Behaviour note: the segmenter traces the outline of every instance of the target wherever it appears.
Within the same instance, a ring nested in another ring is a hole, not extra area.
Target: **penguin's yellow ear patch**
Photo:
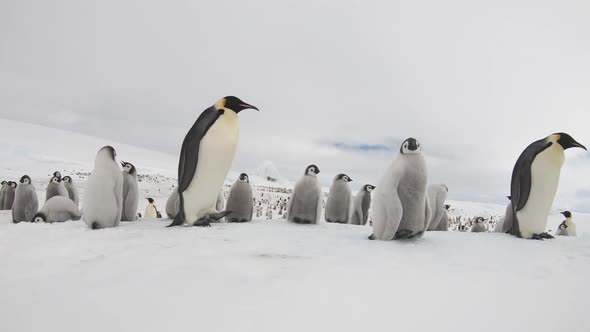
[[[558,134],[554,134],[550,136],[552,137],[550,138],[552,138],[556,141],[558,141],[561,137],[562,136]]]
[[[225,106],[227,102],[228,101],[224,98],[221,99],[215,103],[215,105],[216,109],[220,109],[225,108]]]

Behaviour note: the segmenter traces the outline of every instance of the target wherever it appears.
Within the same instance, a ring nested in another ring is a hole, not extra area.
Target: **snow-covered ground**
[[[187,227],[165,228],[170,220],[142,220],[111,229],[92,231],[81,221],[52,224],[11,223],[10,211],[0,211],[0,331],[175,331],[358,331],[374,329],[382,331],[589,331],[590,283],[590,215],[575,213],[579,236],[545,241],[529,241],[491,233],[429,232],[424,238],[409,242],[368,241],[371,227],[344,225],[294,225],[280,219],[277,210],[269,221],[265,215],[275,202],[288,196],[289,183],[271,183],[253,176],[257,200],[263,203],[265,212],[251,224],[215,224],[210,228]],[[63,175],[74,175],[81,193],[95,153],[102,145],[113,144],[122,160],[134,162],[142,175],[141,197],[153,197],[162,212],[174,182],[176,157],[49,128],[0,120],[16,139],[2,141],[3,154],[0,166],[0,179],[16,180],[25,173],[32,176],[42,205],[46,185],[52,172],[59,169]],[[464,222],[477,215],[495,219],[505,211],[501,205],[451,201],[451,216]],[[28,129],[41,134],[42,140],[21,138]],[[554,230],[562,218],[554,211],[548,229]],[[228,186],[240,172],[232,172],[226,181]],[[146,202],[140,200],[140,213]]]

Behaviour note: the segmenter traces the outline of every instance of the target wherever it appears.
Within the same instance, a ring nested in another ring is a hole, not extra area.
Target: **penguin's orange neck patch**
[[[223,98],[221,99],[215,103],[214,107],[218,110],[225,108],[227,101],[225,98]]]

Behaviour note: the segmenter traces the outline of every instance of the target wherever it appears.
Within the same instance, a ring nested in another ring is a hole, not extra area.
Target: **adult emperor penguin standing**
[[[565,211],[561,213],[566,218],[559,226],[557,231],[556,232],[556,236],[576,236],[576,226],[574,222],[573,223],[573,218],[571,212],[569,211]]]
[[[137,220],[137,212],[139,195],[138,182],[138,178],[137,171],[134,165],[128,162],[120,161],[123,169],[122,173],[123,179],[123,208],[121,216],[121,221],[133,221]]]
[[[248,174],[242,173],[230,189],[226,205],[226,209],[231,212],[226,218],[227,222],[238,222],[240,223],[252,221],[253,211],[253,199],[252,188],[249,182]]]
[[[59,177],[54,175],[50,180],[50,182],[47,187],[46,192],[46,201],[55,196],[60,196],[69,197],[68,191],[67,190],[60,176]]]
[[[109,146],[105,146],[99,150],[96,157],[94,168],[87,180],[83,204],[84,221],[91,229],[98,229],[118,226],[121,219],[122,207],[122,192],[123,180],[121,171],[115,159],[116,153],[113,147]]]
[[[227,211],[220,212],[215,209],[217,197],[231,166],[235,154],[239,133],[238,113],[246,109],[259,109],[249,104],[232,95],[218,100],[214,105],[203,111],[187,134],[183,142],[181,150],[178,171],[178,190],[180,201],[180,211],[169,226],[176,226],[185,224],[197,226],[209,226],[210,222],[218,220],[228,215]]]
[[[427,193],[427,168],[424,156],[422,155],[420,143],[415,138],[407,138],[400,147],[400,155],[395,159],[382,178],[375,191],[372,213],[373,217],[373,234],[368,238],[381,240],[408,239],[418,237],[423,235],[427,228],[431,218],[431,208]]]
[[[564,150],[577,147],[586,150],[584,146],[565,133],[556,133],[532,143],[521,154],[514,167],[511,182],[511,198],[512,210],[507,212],[511,214],[512,225],[509,230],[509,234],[527,239],[535,239],[554,238],[546,232],[547,220],[558,186],[561,168],[565,160]]]
[[[353,201],[353,205],[351,219],[351,224],[356,225],[366,225],[369,215],[369,210],[371,203],[371,193],[375,188],[375,186],[369,184],[365,184],[359,192],[355,197]]]
[[[144,218],[147,218],[154,219],[158,218],[158,211],[154,201],[153,198],[147,198],[148,202],[148,204],[146,207],[144,214]]]
[[[69,198],[78,206],[79,204],[79,195],[76,187],[71,177],[70,176],[66,176],[62,178],[62,180],[66,189],[68,193]]]
[[[287,220],[293,222],[303,224],[319,224],[320,220],[323,202],[322,195],[322,191],[317,176],[320,172],[319,168],[315,165],[309,165],[306,169],[303,177],[296,183],[288,204],[287,211]]]
[[[352,193],[348,183],[353,181],[347,174],[338,174],[334,179],[327,198],[325,210],[325,218],[327,222],[334,223],[348,224],[350,221],[352,201]]]
[[[26,174],[20,178],[20,183],[17,188],[14,203],[12,209],[13,222],[16,223],[23,221],[31,222],[34,216],[38,211],[38,198],[30,177]]]
[[[437,229],[441,221],[446,210],[444,204],[447,197],[448,189],[447,185],[441,184],[430,185],[427,189],[432,212],[432,217],[428,229],[429,231],[433,231]]]

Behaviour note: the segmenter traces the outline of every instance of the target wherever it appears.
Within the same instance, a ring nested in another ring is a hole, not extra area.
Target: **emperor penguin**
[[[10,210],[12,209],[15,198],[16,191],[17,187],[17,183],[12,181],[8,181],[8,186],[5,193],[5,198],[3,208],[3,210]]]
[[[560,213],[566,218],[559,226],[557,231],[556,232],[556,236],[576,236],[576,226],[574,222],[573,223],[573,218],[571,212],[569,211],[565,211]]]
[[[145,210],[144,214],[144,218],[154,219],[158,218],[158,211],[154,203],[154,200],[151,198],[147,198],[148,202],[148,204]]]
[[[181,148],[178,172],[178,190],[180,201],[180,210],[169,227],[186,224],[196,226],[209,226],[210,222],[218,220],[226,216],[228,211],[219,212],[215,208],[217,197],[231,166],[235,154],[239,133],[238,113],[246,109],[259,109],[233,96],[228,96],[219,100],[212,106],[203,111],[185,137]]]
[[[407,138],[400,147],[400,154],[386,171],[375,191],[372,213],[373,221],[373,234],[368,238],[381,240],[408,239],[422,236],[428,227],[431,217],[431,211],[429,199],[427,193],[427,185],[428,179],[426,161],[421,152],[420,142],[413,138]]]
[[[47,187],[46,192],[46,201],[55,196],[62,196],[70,198],[67,190],[62,180],[62,178],[54,175],[50,180],[50,182]]]
[[[168,218],[173,219],[176,217],[180,208],[180,202],[179,198],[178,191],[175,189],[170,196],[167,201],[165,211],[167,215]]]
[[[428,186],[427,190],[432,212],[432,218],[428,227],[428,231],[433,231],[437,229],[441,221],[446,210],[444,204],[447,197],[448,191],[448,187],[443,184],[435,184]]]
[[[8,183],[7,181],[3,181],[1,182],[0,197],[0,210],[3,210],[4,203],[6,195],[6,190],[8,187]]]
[[[42,208],[34,216],[31,221],[34,222],[45,222],[49,223],[60,222],[64,222],[70,220],[78,220],[81,218],[81,214],[76,204],[69,197],[59,196],[55,196],[46,201]]]
[[[474,221],[474,223],[471,229],[471,232],[477,233],[478,232],[487,232],[487,229],[484,222],[485,221],[483,217],[476,217]]]
[[[66,176],[62,178],[62,180],[66,189],[68,193],[68,197],[77,205],[75,206],[79,206],[79,195],[76,187],[71,177],[70,176]]]
[[[320,169],[315,165],[309,165],[305,170],[304,176],[296,183],[288,204],[287,211],[287,220],[293,222],[301,224],[319,224],[321,215],[323,202],[322,197],[322,191],[316,175],[320,174]]]
[[[226,205],[226,209],[231,212],[226,218],[226,222],[238,222],[240,223],[252,221],[253,211],[253,198],[252,189],[250,184],[248,175],[246,173],[242,173],[230,189]]]
[[[115,149],[110,146],[105,146],[98,151],[95,161],[94,168],[87,181],[83,203],[84,221],[91,229],[98,229],[118,226],[121,219],[123,204],[122,199],[123,179],[121,171],[115,159],[116,155]]]
[[[450,207],[450,205],[445,205],[445,210],[443,211],[443,215],[439,224],[435,231],[448,231],[449,219],[448,215],[448,211]]]
[[[369,210],[371,203],[371,193],[376,187],[369,184],[365,184],[361,189],[354,198],[353,203],[351,218],[351,224],[356,225],[366,225],[369,215]]]
[[[549,213],[556,193],[559,181],[561,168],[565,160],[564,150],[577,147],[586,150],[584,146],[565,133],[556,133],[532,143],[522,152],[513,169],[511,183],[511,196],[512,210],[510,211],[512,223],[509,233],[515,236],[527,239],[534,239],[538,240],[554,237],[545,232]]]
[[[139,194],[138,183],[138,176],[137,171],[134,165],[128,162],[121,161],[122,168],[123,184],[123,208],[121,216],[121,221],[133,221],[137,220],[137,214]]]
[[[224,211],[225,209],[224,195],[223,190],[220,190],[218,195],[217,198],[215,207],[217,211]]]
[[[352,193],[348,183],[353,181],[347,174],[338,174],[334,179],[327,198],[325,209],[325,218],[327,222],[334,223],[346,224],[350,223],[352,200]]]
[[[38,212],[38,199],[34,185],[32,183],[31,178],[27,175],[21,176],[20,183],[16,190],[15,198],[12,210],[12,214],[13,222],[16,223],[23,221],[29,222],[33,220],[34,215]]]

